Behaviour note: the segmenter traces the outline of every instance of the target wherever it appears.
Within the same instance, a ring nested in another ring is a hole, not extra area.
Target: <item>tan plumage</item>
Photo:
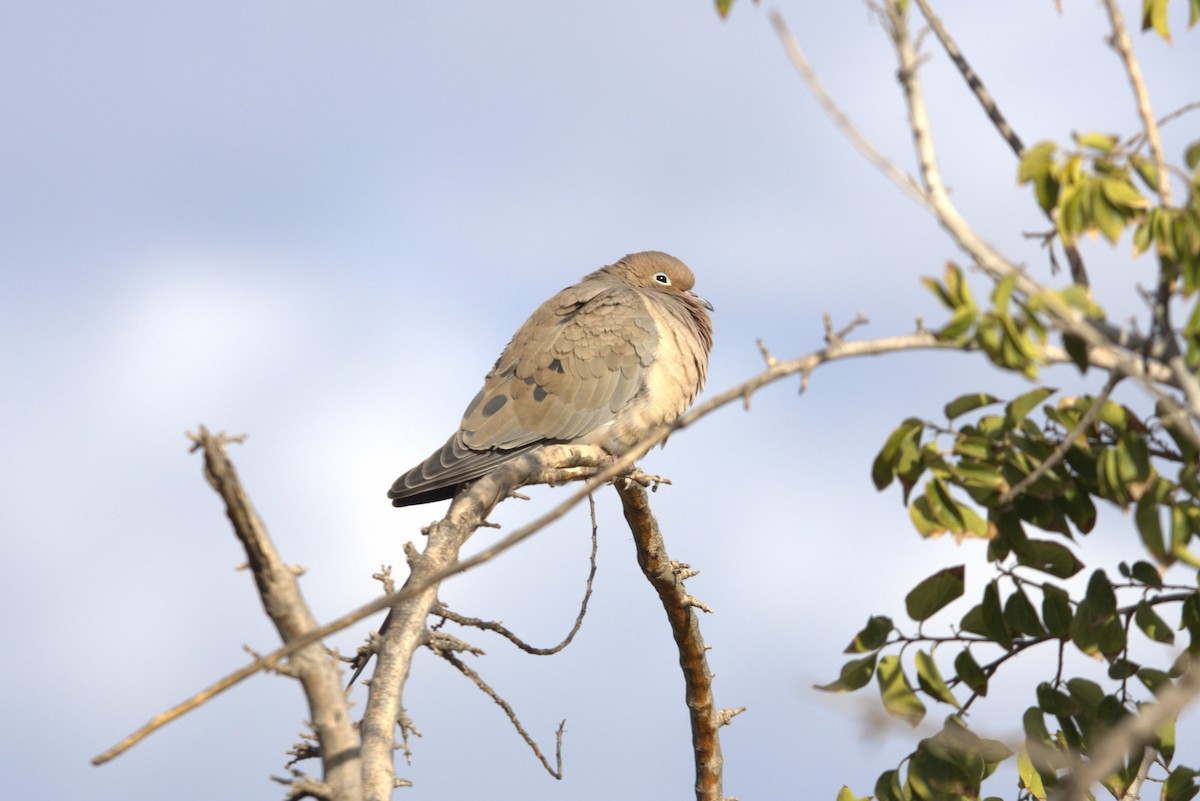
[[[518,330],[485,379],[484,386],[466,409],[459,429],[440,450],[396,480],[388,494],[396,507],[452,498],[461,484],[479,477],[508,460],[548,443],[580,443],[598,445],[615,455],[641,440],[648,431],[679,416],[703,387],[712,340],[711,305],[691,291],[695,278],[686,264],[664,253],[653,251],[633,254],[590,274],[545,302]]]

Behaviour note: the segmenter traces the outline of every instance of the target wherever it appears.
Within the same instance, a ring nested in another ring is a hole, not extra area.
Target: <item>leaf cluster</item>
[[[945,635],[927,635],[922,628],[965,594],[966,565],[947,567],[920,581],[905,597],[905,611],[918,630],[908,634],[883,614],[871,617],[845,650],[853,656],[836,680],[818,689],[835,692],[857,691],[875,679],[884,709],[914,726],[927,715],[926,702],[954,708],[937,737],[921,740],[903,765],[880,776],[874,795],[882,799],[976,799],[997,764],[1013,755],[1005,746],[969,733],[969,708],[988,693],[990,680],[1016,655],[1040,645],[1058,649],[1058,675],[1039,684],[1023,717],[1026,738],[1017,757],[1023,791],[1043,800],[1103,735],[1146,700],[1137,690],[1155,694],[1180,675],[1185,661],[1155,667],[1133,651],[1154,648],[1131,636],[1136,629],[1150,644],[1183,645],[1186,654],[1200,654],[1200,597],[1195,586],[1167,585],[1163,572],[1172,565],[1200,566],[1189,547],[1200,534],[1196,451],[1185,441],[1174,441],[1155,416],[1145,419],[1105,396],[1063,397],[1052,403],[1057,390],[1040,386],[1006,402],[983,391],[964,395],[945,404],[946,423],[907,418],[888,436],[871,469],[877,489],[898,483],[915,529],[925,538],[944,535],[987,542],[987,559],[996,574]],[[1139,557],[1110,575],[1105,569],[1092,569],[1086,582],[1068,581],[1086,569],[1077,552],[1080,538],[1092,530],[1102,503],[1132,511],[1139,534]],[[1108,685],[1080,677],[1062,678],[1071,652],[1107,663]],[[1140,745],[1104,783],[1119,798],[1130,784],[1143,758]],[[1169,724],[1152,745],[1167,766],[1174,755],[1174,723]],[[1183,799],[1198,788],[1178,777],[1170,798]],[[1175,767],[1170,776],[1193,777],[1189,768]],[[1174,628],[1162,615],[1168,607],[1180,623]]]

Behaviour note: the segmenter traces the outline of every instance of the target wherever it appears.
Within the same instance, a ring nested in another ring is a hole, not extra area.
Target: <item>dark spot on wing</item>
[[[548,397],[548,393],[540,386],[534,389],[533,396],[534,400],[539,403],[543,401]]]
[[[497,395],[490,399],[483,408],[482,413],[483,417],[489,417],[493,415],[504,406],[508,399],[506,395]]]
[[[556,358],[548,364],[549,369],[561,374],[565,373],[565,371],[560,360]]]

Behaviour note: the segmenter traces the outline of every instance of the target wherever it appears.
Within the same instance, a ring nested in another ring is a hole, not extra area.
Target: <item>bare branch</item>
[[[695,794],[698,801],[723,801],[722,782],[723,765],[718,730],[736,714],[716,707],[712,692],[712,675],[707,662],[705,645],[693,607],[706,608],[686,591],[683,582],[683,570],[679,563],[670,560],[657,522],[650,510],[647,493],[640,487],[617,480],[615,484],[634,538],[639,566],[658,594],[666,612],[679,653],[680,664],[684,674],[686,701],[690,714],[696,774]]]
[[[318,629],[316,620],[301,594],[295,573],[280,557],[262,521],[250,501],[225,450],[225,443],[232,440],[222,435],[213,436],[203,425],[191,439],[204,453],[206,478],[224,501],[228,517],[245,550],[263,605],[285,644],[305,642],[290,656],[287,667],[300,680],[309,704],[313,729],[319,741],[325,778],[322,799],[356,799],[361,797],[361,775],[359,765],[359,738],[351,722],[340,683],[337,662],[317,640],[305,641],[306,637]],[[98,765],[126,749],[154,728],[204,702],[216,692],[192,701],[173,715],[161,715],[137,733],[93,761]],[[281,666],[278,660],[272,660],[272,665]]]
[[[487,695],[504,710],[514,727],[550,775],[559,780],[563,779],[561,754],[562,738],[565,728],[565,719],[561,722],[556,732],[556,767],[552,768],[536,743],[521,724],[510,704],[485,682],[479,674],[461,660],[450,650],[443,650],[431,643],[430,648],[475,683],[477,687]]]
[[[940,19],[933,11],[927,0],[917,0],[918,5],[937,38],[993,124],[1019,159],[1023,155],[1024,147],[1023,142],[1004,116],[992,96],[960,50]],[[1089,286],[1089,278],[1082,258],[1075,244],[1063,241],[1062,245],[1071,269],[1072,281],[1083,286]],[[1048,246],[1051,261],[1052,271],[1057,269],[1053,248]],[[1047,210],[1046,215],[1054,222],[1055,212]]]
[[[591,538],[590,568],[580,609],[573,626],[564,639],[555,646],[544,648],[531,646],[502,624],[496,621],[487,621],[477,618],[470,618],[454,612],[439,602],[434,608],[433,613],[463,626],[494,632],[504,637],[522,650],[533,655],[552,655],[561,651],[571,643],[581,627],[593,589],[593,584],[597,566],[596,558],[598,549],[598,524],[596,519],[594,498],[589,494],[588,499],[591,518],[592,533]]]
[[[1150,101],[1139,64],[1133,53],[1132,43],[1125,26],[1123,16],[1115,0],[1103,0],[1109,18],[1112,31],[1111,44],[1123,60],[1139,113],[1157,172],[1158,193],[1164,205],[1172,206],[1172,196],[1166,160],[1159,131],[1159,127],[1151,108]]]
[[[938,16],[934,13],[927,0],[916,0],[921,11],[939,41],[1001,136],[1005,139],[1016,156],[1020,157],[1025,149],[1022,141],[1001,112],[994,99],[964,56]]]
[[[873,164],[903,191],[915,200],[925,202],[924,192],[913,176],[902,171],[867,140],[841,110],[825,89],[809,63],[798,43],[788,29],[781,15],[776,11],[770,11],[770,18],[784,46],[793,65],[804,80],[822,108],[854,146]]]

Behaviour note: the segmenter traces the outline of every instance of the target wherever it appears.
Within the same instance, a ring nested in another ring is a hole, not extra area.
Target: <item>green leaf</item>
[[[1166,497],[1170,489],[1166,482],[1158,482],[1153,489],[1140,497],[1135,508],[1135,521],[1143,543],[1152,556],[1159,562],[1164,564],[1169,561],[1160,518],[1160,505]]]
[[[1080,338],[1071,334],[1063,334],[1063,346],[1072,362],[1079,370],[1082,374],[1086,374],[1090,363],[1088,356],[1088,348],[1086,343]]]
[[[879,801],[910,801],[903,792],[899,780],[899,772],[895,769],[886,771],[879,776],[874,788],[875,798]]]
[[[923,580],[907,594],[905,600],[907,613],[915,621],[924,621],[948,604],[960,597],[964,591],[965,566],[959,565],[954,567],[942,569]]]
[[[1152,29],[1158,33],[1165,41],[1170,42],[1171,40],[1167,18],[1167,12],[1168,0],[1143,0],[1142,29],[1144,31]]]
[[[1116,608],[1116,597],[1113,587],[1104,570],[1096,569],[1091,576],[1087,587],[1086,598],[1092,610],[1096,615],[1107,616],[1115,614]]]
[[[1117,138],[1109,134],[1105,134],[1096,132],[1074,135],[1076,142],[1082,147],[1098,150],[1106,154],[1111,152],[1117,143]]]
[[[1126,659],[1115,659],[1109,667],[1108,672],[1109,678],[1119,681],[1123,681],[1136,675],[1137,671],[1140,666]]]
[[[910,519],[922,537],[936,536],[945,532],[947,528],[938,520],[927,495],[922,495],[914,499],[909,508]]]
[[[860,799],[851,791],[849,787],[844,785],[838,793],[835,801],[866,801],[866,799]]]
[[[1030,539],[1017,550],[1018,563],[1059,578],[1069,578],[1082,569],[1083,565],[1070,549],[1060,543],[1047,540]]]
[[[1089,714],[1096,715],[1102,702],[1106,696],[1100,685],[1095,682],[1081,678],[1073,678],[1065,682],[1071,697],[1082,707],[1087,710]]]
[[[1149,190],[1158,192],[1157,168],[1152,160],[1143,156],[1134,155],[1131,160],[1137,174]]]
[[[1156,732],[1156,741],[1152,744],[1156,747],[1165,763],[1169,765],[1175,753],[1176,737],[1176,722],[1173,717]]]
[[[862,630],[857,634],[852,642],[845,649],[844,653],[860,653],[877,650],[885,644],[888,637],[894,627],[890,617],[882,616],[871,616]]]
[[[947,418],[952,420],[970,411],[999,402],[999,398],[983,392],[963,394],[945,406],[945,414]]]
[[[1153,668],[1147,667],[1142,667],[1137,672],[1137,676],[1148,689],[1157,696],[1163,690],[1172,686],[1172,682],[1169,676],[1166,672]]]
[[[968,649],[964,649],[956,657],[954,663],[957,676],[975,693],[981,696],[986,696],[988,689],[988,676],[978,664]]]
[[[1157,642],[1170,644],[1174,644],[1174,636],[1172,631],[1161,617],[1156,613],[1151,605],[1144,600],[1140,600],[1135,610],[1135,621],[1139,628],[1151,639]]]
[[[1149,201],[1128,180],[1111,177],[1107,177],[1100,180],[1101,190],[1105,199],[1111,203],[1116,209],[1137,210],[1149,208]]]
[[[1038,706],[1028,707],[1023,716],[1022,723],[1024,732],[1027,739],[1042,745],[1050,745],[1052,741],[1045,724],[1043,713]]]
[[[1048,172],[1053,162],[1056,145],[1053,141],[1042,141],[1028,149],[1022,154],[1019,162],[1018,177],[1020,183],[1025,183],[1034,180],[1040,175]]]
[[[719,16],[723,19],[727,18],[733,3],[733,0],[716,0],[715,5]],[[839,795],[839,801],[843,801],[842,800]]]
[[[898,657],[889,655],[879,660],[877,675],[882,700],[885,708],[889,715],[906,721],[912,726],[916,726],[924,716],[926,711],[924,706],[911,687]]]
[[[1026,747],[1022,745],[1019,751],[1017,765],[1021,786],[1039,801],[1047,801],[1047,792],[1041,776],[1033,765]]]
[[[1047,682],[1040,682],[1035,690],[1039,708],[1047,714],[1064,717],[1069,717],[1076,713],[1076,704],[1067,694],[1060,691]]]
[[[1084,654],[1093,655],[1099,652],[1099,648],[1092,623],[1092,613],[1089,603],[1086,599],[1079,603],[1072,618],[1070,632],[1072,641]]]
[[[923,651],[918,651],[915,660],[919,685],[924,692],[934,699],[960,708],[960,704],[953,695],[940,673],[935,661],[931,655]]]
[[[1092,206],[1092,222],[1110,243],[1115,244],[1119,240],[1124,228],[1124,220],[1120,210],[1109,201],[1102,193],[1096,192],[1093,197]]]
[[[1198,772],[1180,765],[1174,769],[1164,783],[1162,794],[1162,801],[1189,801],[1196,796],[1200,789],[1196,786],[1195,779]]]
[[[873,482],[878,490],[882,490],[888,486],[894,478],[896,462],[899,457],[901,442],[907,438],[919,433],[923,426],[923,422],[916,418],[908,418],[890,434],[885,444],[873,463],[872,472]]]
[[[1023,590],[1018,588],[1009,596],[1004,606],[1004,617],[1011,628],[1020,633],[1036,637],[1047,633],[1039,620],[1036,610]]]
[[[994,579],[985,589],[981,606],[981,612],[984,626],[988,637],[1003,649],[1011,650],[1013,643],[1012,638],[1002,612],[998,582]]]
[[[815,685],[815,689],[827,692],[849,692],[859,689],[868,683],[876,667],[877,654],[873,653],[866,657],[849,661],[842,667],[839,679],[825,685]]]
[[[1006,407],[1006,419],[1010,427],[1017,427],[1034,408],[1057,390],[1052,388],[1039,387],[1020,396],[1011,401]]]
[[[1200,141],[1192,143],[1185,151],[1185,160],[1190,170],[1196,170],[1200,165]]]
[[[1062,638],[1068,635],[1070,631],[1072,616],[1068,592],[1052,584],[1046,584],[1042,586],[1043,594],[1043,600],[1042,609],[1044,622],[1050,633],[1056,637]]]

